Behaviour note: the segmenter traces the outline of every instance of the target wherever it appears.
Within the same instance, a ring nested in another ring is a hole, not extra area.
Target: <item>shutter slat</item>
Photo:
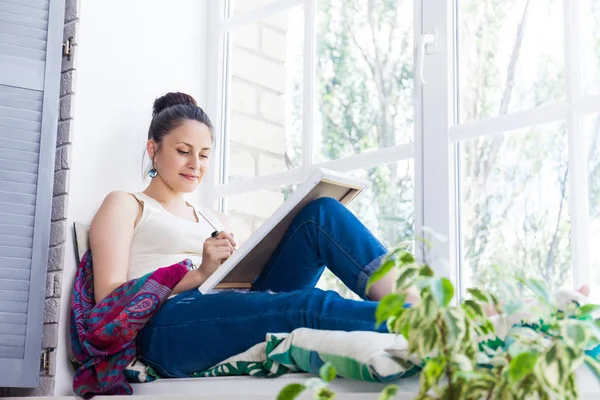
[[[15,4],[22,5],[26,6],[43,10],[48,10],[49,8],[49,1],[47,0],[1,0],[2,2]]]
[[[26,314],[0,312],[0,324],[14,324],[19,325],[26,324]]]
[[[34,216],[28,216],[8,214],[0,213],[0,225],[10,225],[11,229],[20,227],[27,228],[33,228],[34,224]]]
[[[29,100],[41,103],[43,100],[43,92],[40,91],[28,90],[16,87],[0,85],[0,97],[7,97],[15,99],[20,99]]]
[[[46,41],[38,39],[30,38],[12,34],[0,31],[0,43],[36,50],[43,51],[45,54],[46,45]]]
[[[0,76],[0,85],[13,85],[33,90],[43,90],[44,81],[45,61],[27,59],[4,54],[0,54],[0,71],[4,71]],[[34,130],[39,131],[39,129]]]
[[[36,132],[40,131],[41,126],[41,122],[28,121],[19,119],[12,118],[8,118],[0,116],[0,127],[4,127],[14,129],[29,131],[36,131]]]
[[[29,288],[29,282],[27,281],[16,280],[0,279],[0,290],[10,290],[20,292],[28,292]],[[2,247],[0,247],[0,252],[2,251]],[[0,320],[0,324],[4,321]]]
[[[24,258],[4,257],[0,257],[0,265],[1,265],[6,268],[17,268],[28,269],[28,271],[31,267],[31,260],[29,259]],[[1,292],[0,295],[0,299],[2,295],[2,293]]]
[[[37,166],[38,159],[39,157],[37,152],[24,151],[12,149],[8,149],[4,148],[4,150],[0,145],[0,160],[7,160],[18,161],[26,163],[34,164]],[[2,188],[0,185],[0,191]]]
[[[24,349],[0,346],[0,360],[1,358],[8,359],[23,359],[24,355]]]
[[[37,191],[37,187],[35,185],[31,184],[20,183],[3,181],[0,180],[0,190],[6,192],[11,193],[30,194],[35,195]],[[1,209],[0,214],[1,216]],[[1,224],[1,219],[0,222]]]
[[[8,44],[4,44],[0,42],[0,50],[3,54],[21,58],[43,61],[45,60],[46,55],[45,51],[37,50],[17,45]]]
[[[47,35],[47,31],[32,28],[24,27],[4,22],[0,22],[0,32],[32,39],[46,41]]]
[[[37,122],[41,122],[41,118],[42,116],[41,112],[38,112],[20,109],[15,107],[4,107],[0,106],[0,117],[28,121]]]
[[[1,143],[0,144],[0,159],[17,161],[36,164],[37,166],[38,159],[39,157],[37,152],[22,151],[14,149],[10,149],[2,148]],[[0,190],[2,188],[0,185]]]
[[[24,141],[39,144],[40,140],[40,133],[35,131],[31,131],[14,129],[4,129],[4,128],[0,130],[0,136],[6,139]]]
[[[24,152],[33,153],[36,157],[31,161],[37,163],[39,150],[39,144],[25,141],[17,140],[6,139],[0,138],[0,152],[3,149],[11,150],[15,150],[20,152]],[[23,161],[29,161],[29,158],[24,158]],[[30,155],[26,157],[31,157]],[[7,156],[3,158],[8,158]]]
[[[2,268],[0,268],[0,279],[5,279],[24,280],[28,280],[30,275],[30,271],[25,269]],[[11,301],[15,301],[15,299],[8,299]],[[0,301],[4,299],[0,299]],[[25,302],[26,304],[26,299]]]
[[[35,205],[35,195],[28,194],[10,193],[0,191],[0,203],[14,204],[27,205]]]
[[[24,335],[26,331],[26,326],[22,325],[10,324],[0,324],[0,334],[15,335]]]
[[[0,257],[9,257],[31,259],[32,253],[32,249],[22,248],[16,248],[12,247],[0,246]],[[6,287],[0,287],[0,289],[9,289]]]
[[[4,106],[16,108],[29,111],[42,112],[42,102],[40,101],[25,99],[21,99],[0,94],[0,106]]]
[[[10,171],[14,172],[35,174],[38,169],[38,165],[34,163],[20,162],[13,161],[0,159],[0,170],[6,171]]]
[[[25,340],[25,339],[24,335],[8,335],[0,334],[0,347],[24,348]]]
[[[0,312],[19,313],[23,313],[24,315],[27,311],[27,302],[4,301],[0,301]],[[1,342],[0,345],[2,345]]]
[[[45,24],[48,19],[48,10],[41,10],[37,8],[29,7],[18,4],[0,1],[0,12],[4,12],[24,16],[30,18],[42,20]]]
[[[13,290],[6,290],[1,293],[0,294],[0,301],[17,301],[23,303],[27,303],[29,294],[26,292],[16,292]],[[2,329],[2,325],[0,325],[0,333],[4,333],[15,334],[17,333],[4,332]]]
[[[0,222],[0,235],[5,236],[11,235],[11,236],[23,238],[33,238],[34,228],[32,227],[28,227],[11,225],[1,224]]]
[[[33,244],[33,238],[27,238],[14,236],[0,236],[0,246],[13,247],[17,250],[24,249],[30,249]]]
[[[4,171],[0,170],[0,181],[6,181],[18,183],[31,184],[37,184],[37,175],[33,174],[17,173]],[[6,212],[4,209],[0,209],[2,212]]]
[[[0,22],[4,22],[6,23],[33,29],[46,30],[47,28],[47,21],[42,20],[21,15],[14,14],[0,11]]]

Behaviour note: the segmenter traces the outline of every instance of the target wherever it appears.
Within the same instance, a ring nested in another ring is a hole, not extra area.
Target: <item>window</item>
[[[314,164],[368,178],[374,185],[350,207],[386,243],[391,245],[414,235],[414,197],[413,128],[414,118],[412,72],[413,12],[411,1],[376,2],[370,5],[363,1],[230,1],[228,5],[214,6],[221,17],[215,27],[218,38],[215,51],[220,52],[222,65],[215,67],[215,76],[221,76],[214,97],[223,99],[214,109],[219,116],[222,147],[217,165],[220,172],[214,179],[214,189],[207,201],[218,199],[245,239],[279,205]],[[347,291],[327,273],[319,285]]]
[[[594,0],[580,2],[535,0],[491,3],[469,0],[457,0],[454,19],[456,25],[454,41],[456,93],[454,108],[456,122],[449,130],[450,141],[456,144],[458,211],[457,226],[459,249],[458,265],[463,287],[475,284],[493,288],[499,274],[524,274],[542,279],[552,289],[577,287],[590,281],[595,255],[590,253],[598,203],[593,175],[598,162],[593,140],[597,135],[593,116],[587,115],[598,110],[598,104],[582,77],[597,81],[598,52],[594,46],[581,46],[590,38],[598,37],[594,14],[590,9],[600,4]],[[590,59],[590,67],[586,72],[582,59]]]
[[[204,192],[204,201],[218,205],[240,221],[240,228],[249,235],[267,215],[267,209],[277,207],[314,164],[368,178],[373,186],[350,207],[387,246],[424,234],[424,226],[448,238],[434,237],[433,267],[464,289],[471,284],[493,288],[499,273],[532,275],[541,278],[553,289],[578,286],[593,279],[600,291],[600,255],[591,244],[600,240],[599,134],[600,94],[596,89],[600,78],[600,1],[537,0],[497,2],[468,0],[440,3],[434,0],[350,0],[234,0],[212,5],[213,11],[209,97],[216,100],[208,105],[221,137],[212,180]],[[344,290],[327,275],[321,284]]]
[[[600,113],[586,115],[585,129],[586,133],[587,155],[588,186],[589,190],[590,236],[589,240],[590,258],[590,263],[592,274],[591,280],[595,296],[600,289],[600,248],[597,243],[600,243]]]

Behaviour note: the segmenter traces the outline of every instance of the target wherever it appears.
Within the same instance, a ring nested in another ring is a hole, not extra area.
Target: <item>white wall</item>
[[[113,190],[137,191],[143,189],[142,172],[142,158],[154,99],[168,91],[184,91],[194,96],[200,104],[204,104],[204,95],[206,63],[206,0],[86,0],[81,3],[77,63],[77,76],[75,92],[72,158],[70,184],[68,224],[70,230],[73,221],[89,221],[107,193]],[[65,260],[58,350],[55,395],[72,395],[72,377],[65,373],[68,369],[65,343],[68,339],[68,306],[75,269],[72,236],[69,232]]]

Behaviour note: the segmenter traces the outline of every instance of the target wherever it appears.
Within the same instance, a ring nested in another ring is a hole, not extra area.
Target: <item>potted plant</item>
[[[558,303],[541,281],[533,278],[516,279],[512,287],[520,286],[528,291],[531,301],[527,302],[514,298],[501,305],[497,295],[475,288],[467,289],[470,298],[456,303],[454,286],[446,277],[436,277],[428,263],[417,261],[404,245],[389,253],[381,266],[372,276],[367,288],[394,268],[398,269],[397,290],[381,299],[376,312],[377,324],[386,323],[390,332],[403,335],[408,341],[408,353],[396,355],[401,359],[416,358],[421,361],[420,388],[417,399],[548,399],[552,398],[569,399],[578,398],[575,372],[584,364],[591,368],[600,380],[600,319],[594,320],[592,314],[600,309],[598,305],[581,305],[576,302]],[[331,365],[325,364],[321,371],[321,384],[308,385],[315,388],[315,398],[332,399],[335,395],[325,385],[336,376]],[[290,400],[306,389],[306,384],[285,387],[278,398]],[[406,291],[415,286],[420,292],[420,302],[405,309]],[[385,388],[380,399],[392,398],[398,389],[392,385]],[[499,315],[490,318],[485,310],[497,310]]]

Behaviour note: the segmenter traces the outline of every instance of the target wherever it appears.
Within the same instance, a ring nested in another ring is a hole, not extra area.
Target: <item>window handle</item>
[[[422,84],[425,84],[426,82],[424,75],[424,58],[427,50],[427,54],[434,54],[437,52],[436,43],[436,35],[429,33],[425,33],[420,36],[418,45],[417,62],[417,70]]]

